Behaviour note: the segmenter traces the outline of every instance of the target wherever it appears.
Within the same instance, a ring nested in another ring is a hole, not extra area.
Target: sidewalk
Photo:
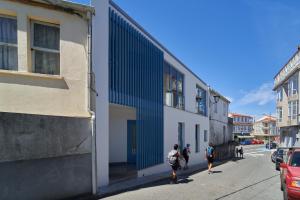
[[[109,185],[110,186],[102,187],[100,189],[100,193],[98,194],[98,198],[102,198],[106,197],[120,193],[140,188],[148,184],[153,183],[170,178],[171,171],[171,168],[170,171],[162,173],[149,176],[136,178],[129,180]],[[190,166],[190,168],[186,170],[179,170],[178,173],[179,178],[180,176],[191,175],[191,174],[203,171],[207,169],[207,164],[205,163],[204,163],[196,165]],[[215,162],[214,166],[216,166],[224,163],[228,161],[229,160],[224,160],[226,161],[221,161]]]

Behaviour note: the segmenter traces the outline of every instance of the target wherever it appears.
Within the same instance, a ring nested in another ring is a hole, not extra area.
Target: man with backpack
[[[180,154],[178,150],[178,144],[175,144],[173,148],[174,149],[170,151],[168,155],[168,159],[169,163],[172,168],[172,174],[171,183],[177,183],[177,171],[179,167],[179,158]]]
[[[206,158],[208,162],[208,172],[209,174],[212,173],[212,167],[214,160],[214,155],[215,157],[214,152],[213,144],[211,143],[209,143],[209,145],[206,150]]]

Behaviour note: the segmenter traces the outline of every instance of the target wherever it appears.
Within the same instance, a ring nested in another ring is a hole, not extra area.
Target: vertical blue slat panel
[[[109,79],[110,97],[110,102],[112,103],[135,107],[137,116],[137,169],[143,169],[163,162],[163,73],[163,53],[138,31],[112,10],[110,12],[109,59],[110,81]]]

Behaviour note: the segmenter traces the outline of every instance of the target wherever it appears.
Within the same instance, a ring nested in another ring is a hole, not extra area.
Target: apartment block
[[[300,138],[299,129],[299,72],[300,52],[299,48],[295,53],[288,61],[279,71],[274,78],[274,91],[276,91],[277,95],[276,109],[277,113],[277,125],[280,131],[280,139],[281,145],[285,147],[298,146],[299,144],[299,136]]]
[[[279,131],[276,125],[277,120],[276,117],[270,116],[265,116],[261,118],[254,122],[253,131],[251,134],[252,135],[256,138],[259,139],[265,140],[266,142],[269,141],[274,141],[279,139]]]
[[[252,116],[241,114],[235,113],[231,113],[230,112],[229,117],[233,119],[233,134],[235,139],[242,139],[249,138],[253,138],[253,136],[250,136],[251,131],[252,133],[253,127],[254,119]]]

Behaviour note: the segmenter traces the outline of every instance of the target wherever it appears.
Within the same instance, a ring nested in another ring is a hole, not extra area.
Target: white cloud
[[[244,96],[239,100],[239,104],[241,105],[256,104],[262,106],[270,102],[273,102],[275,99],[275,95],[273,91],[272,92],[273,84],[274,83],[263,83],[259,88],[246,92]]]

